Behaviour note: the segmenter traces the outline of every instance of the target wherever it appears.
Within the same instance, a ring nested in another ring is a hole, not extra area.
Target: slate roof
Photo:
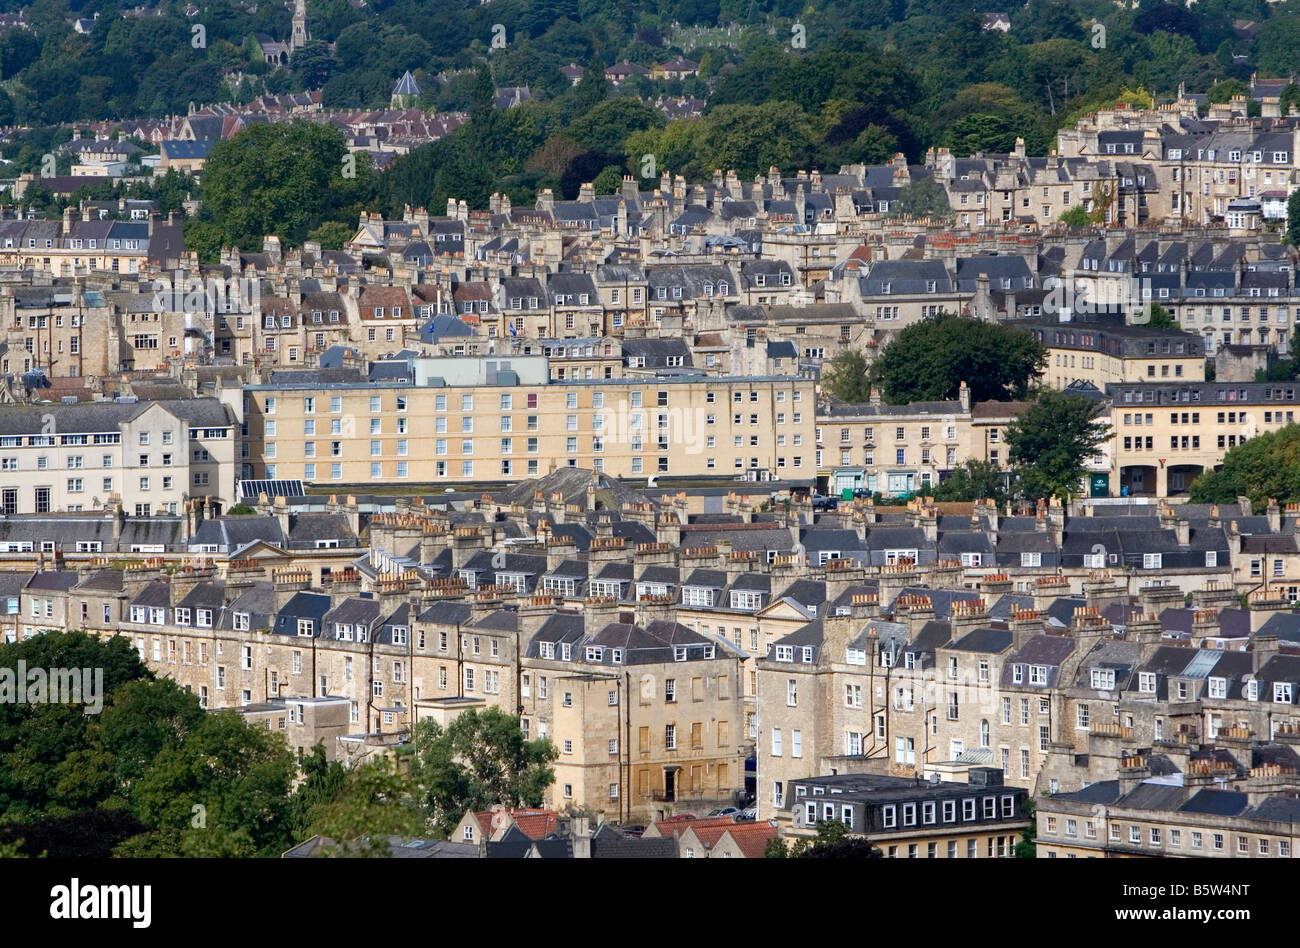
[[[0,435],[37,435],[45,433],[48,415],[53,414],[59,434],[86,433],[109,433],[118,431],[121,425],[133,420],[154,405],[158,405],[175,416],[188,422],[192,428],[230,428],[236,423],[227,405],[214,398],[194,398],[161,401],[82,403],[75,405],[52,404],[35,407],[5,407],[0,410]]]

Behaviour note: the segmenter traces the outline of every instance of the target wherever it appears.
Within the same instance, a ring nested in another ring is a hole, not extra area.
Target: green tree
[[[324,86],[331,76],[336,65],[327,43],[317,40],[312,40],[295,52],[292,61],[292,70],[301,78],[305,89],[318,89]]]
[[[1154,329],[1175,330],[1180,329],[1171,311],[1157,302],[1152,301],[1131,319],[1132,323],[1138,325],[1146,325]]]
[[[1081,204],[1077,204],[1060,214],[1059,220],[1072,228],[1080,228],[1089,226],[1092,222],[1089,212]]]
[[[164,749],[175,749],[200,726],[207,716],[192,694],[170,679],[156,680],[139,679],[124,684],[115,694],[113,702],[105,709],[93,726],[93,743],[114,766],[109,775],[123,788],[122,795],[129,800],[133,790],[151,769],[155,760]]]
[[[1091,400],[1049,389],[1042,389],[1034,402],[1008,425],[1005,438],[1008,450],[1008,459],[1019,476],[1022,494],[1030,499],[1054,496],[1067,499],[1079,492],[1081,482],[1086,475],[1085,463],[1110,436],[1110,426],[1099,418],[1099,405]]]
[[[1287,221],[1287,240],[1294,247],[1300,247],[1300,190],[1293,190],[1288,198]]]
[[[869,399],[872,387],[869,376],[869,368],[864,355],[859,350],[845,350],[836,356],[823,370],[821,380],[823,390],[839,400],[850,403],[863,403]]]
[[[818,820],[815,826],[815,836],[811,838],[798,838],[786,840],[779,836],[767,842],[764,849],[764,858],[881,858],[881,852],[864,837],[853,834],[843,822],[834,819]]]
[[[1210,104],[1227,104],[1234,96],[1244,96],[1249,98],[1250,94],[1249,87],[1239,79],[1230,78],[1215,83],[1211,86],[1206,95],[1206,101]]]
[[[763,858],[790,858],[795,854],[791,852],[791,848],[783,837],[777,836],[767,841],[764,847]]]
[[[289,844],[287,813],[296,766],[282,735],[253,725],[236,712],[208,713],[200,707],[198,698],[171,680],[153,678],[124,636],[101,642],[85,634],[51,631],[23,642],[0,645],[0,667],[11,668],[22,660],[31,668],[91,668],[102,672],[102,712],[88,715],[80,704],[0,702],[0,822],[9,821],[16,829],[0,835],[0,843],[24,838],[26,854],[60,856],[157,855],[226,856],[277,855]]]
[[[553,782],[555,773],[552,765],[559,753],[549,739],[527,740],[522,731],[518,718],[494,707],[483,711],[467,710],[445,728],[430,719],[416,723],[412,731],[412,774],[420,784],[430,816],[444,833],[451,831],[466,810],[481,810],[498,803],[507,807],[540,806],[546,788]]]
[[[696,173],[701,176],[708,174],[714,169],[734,169],[742,176],[764,173],[771,167],[787,168],[793,165],[813,136],[812,123],[799,104],[791,101],[769,101],[758,105],[719,105],[699,122],[696,139],[698,146]]]
[[[932,177],[926,177],[912,183],[901,189],[899,196],[890,207],[889,217],[897,217],[947,219],[954,215],[945,190],[939,182]]]
[[[972,155],[978,152],[1005,153],[1013,150],[1019,131],[1008,116],[988,113],[976,113],[962,117],[949,128],[947,136],[950,147],[956,155]]]
[[[622,185],[623,169],[616,165],[609,165],[602,169],[592,182],[596,195],[611,195],[619,193]]]
[[[97,716],[85,714],[85,706],[68,703],[19,703],[12,698],[0,702],[0,817],[17,820],[51,813],[66,815],[85,806],[85,781],[77,780],[61,789],[60,784],[70,776],[63,765],[73,754],[90,749],[89,731]],[[108,707],[117,691],[131,681],[152,676],[125,637],[115,637],[103,643],[83,632],[51,631],[19,642],[0,644],[0,668],[16,669],[20,660],[28,668],[102,669],[103,701]]]
[[[661,112],[632,98],[620,97],[600,102],[570,125],[567,134],[580,144],[589,149],[603,152],[622,153],[628,136],[637,131],[662,128],[666,123]]]
[[[1006,474],[995,462],[969,459],[953,470],[934,490],[933,495],[937,501],[952,502],[969,502],[989,498],[1000,505],[1006,501]]]
[[[1300,67],[1300,15],[1272,16],[1262,22],[1255,39],[1255,65],[1262,75],[1287,76],[1295,73]]]
[[[203,220],[213,225],[222,244],[260,250],[264,236],[275,234],[292,246],[300,244],[312,230],[326,220],[335,219],[355,219],[353,204],[367,193],[370,183],[369,164],[362,160],[344,162],[346,150],[342,134],[330,126],[304,122],[288,124],[257,124],[214,146],[205,165],[203,181]]]
[[[957,399],[962,381],[968,384],[972,401],[1023,399],[1030,383],[1046,363],[1046,351],[1030,332],[987,321],[943,313],[904,328],[872,365],[871,380],[890,404],[929,400]]]
[[[384,857],[390,855],[390,837],[411,838],[426,832],[427,824],[417,788],[409,775],[403,773],[400,764],[391,758],[383,757],[346,771],[336,763],[324,764],[323,748],[319,748],[315,760],[306,765],[309,785],[298,791],[306,796],[303,815],[309,827],[304,839],[316,834],[328,838],[336,845],[319,851],[322,856],[347,857]]]
[[[353,238],[356,228],[352,225],[339,221],[328,221],[316,228],[308,235],[308,239],[320,243],[322,250],[342,250],[344,245]]]
[[[224,711],[205,715],[198,727],[172,746],[164,746],[142,778],[131,787],[132,811],[156,831],[131,849],[134,854],[208,856],[277,856],[293,843],[288,834],[288,802],[296,767],[283,735],[252,724],[235,711]]]
[[[1195,503],[1233,503],[1239,495],[1247,497],[1258,507],[1265,506],[1270,499],[1275,499],[1281,504],[1300,502],[1300,425],[1290,424],[1275,431],[1260,433],[1227,450],[1220,470],[1203,472],[1191,485],[1189,499]]]
[[[1029,822],[1022,832],[1021,839],[1015,846],[1014,858],[1024,858],[1031,859],[1036,858],[1036,821],[1035,817],[1036,807],[1032,797],[1027,797],[1024,803],[1023,811]]]
[[[1300,86],[1291,81],[1283,90],[1280,96],[1279,107],[1280,105],[1280,113],[1285,116],[1290,114],[1290,107],[1295,106],[1300,107]]]
[[[323,744],[319,743],[298,762],[301,778],[290,802],[288,817],[291,838],[296,842],[301,842],[312,834],[323,810],[335,800],[346,781],[347,773],[340,762],[328,760]]]

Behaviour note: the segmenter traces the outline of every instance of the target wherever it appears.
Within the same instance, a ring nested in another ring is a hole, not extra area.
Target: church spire
[[[307,16],[306,4],[305,0],[295,0],[292,22],[292,33],[289,45],[291,49],[297,49],[303,47],[310,39]]]

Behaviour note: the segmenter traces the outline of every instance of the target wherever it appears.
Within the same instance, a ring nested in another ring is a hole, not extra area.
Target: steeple
[[[289,45],[291,50],[303,47],[310,39],[305,0],[295,0],[292,22],[292,33]]]
[[[391,104],[393,108],[411,108],[421,94],[421,90],[411,73],[408,69],[395,86],[391,98]]]

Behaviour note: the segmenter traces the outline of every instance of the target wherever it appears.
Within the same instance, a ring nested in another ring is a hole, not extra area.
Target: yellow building
[[[545,356],[510,358],[508,370],[493,358],[413,359],[411,379],[348,383],[331,376],[329,391],[321,391],[324,377],[318,371],[277,372],[269,383],[244,388],[249,421],[246,442],[253,475],[321,483],[413,483],[517,480],[541,475],[561,466],[582,467],[621,477],[731,475],[764,470],[788,477],[811,476],[814,463],[814,384],[810,379],[782,376],[706,379],[702,376],[552,381]]]
[[[1164,497],[1185,494],[1198,474],[1221,466],[1225,452],[1261,432],[1274,431],[1294,421],[1299,404],[1300,387],[1292,383],[1260,382],[1195,382],[1182,384],[1142,383],[1111,384],[1106,391],[1112,402],[1110,422],[1114,432],[1111,443],[1114,475],[1111,479],[1111,494]]]
[[[1061,391],[1078,382],[1087,382],[1103,392],[1108,384],[1122,382],[1170,382],[1180,380],[1195,382],[1204,381],[1204,343],[1198,335],[1174,330],[1153,329],[1145,326],[1103,326],[1081,322],[1056,323],[1024,320],[1007,324],[1030,331],[1047,350],[1047,361],[1042,374],[1043,382]]]

